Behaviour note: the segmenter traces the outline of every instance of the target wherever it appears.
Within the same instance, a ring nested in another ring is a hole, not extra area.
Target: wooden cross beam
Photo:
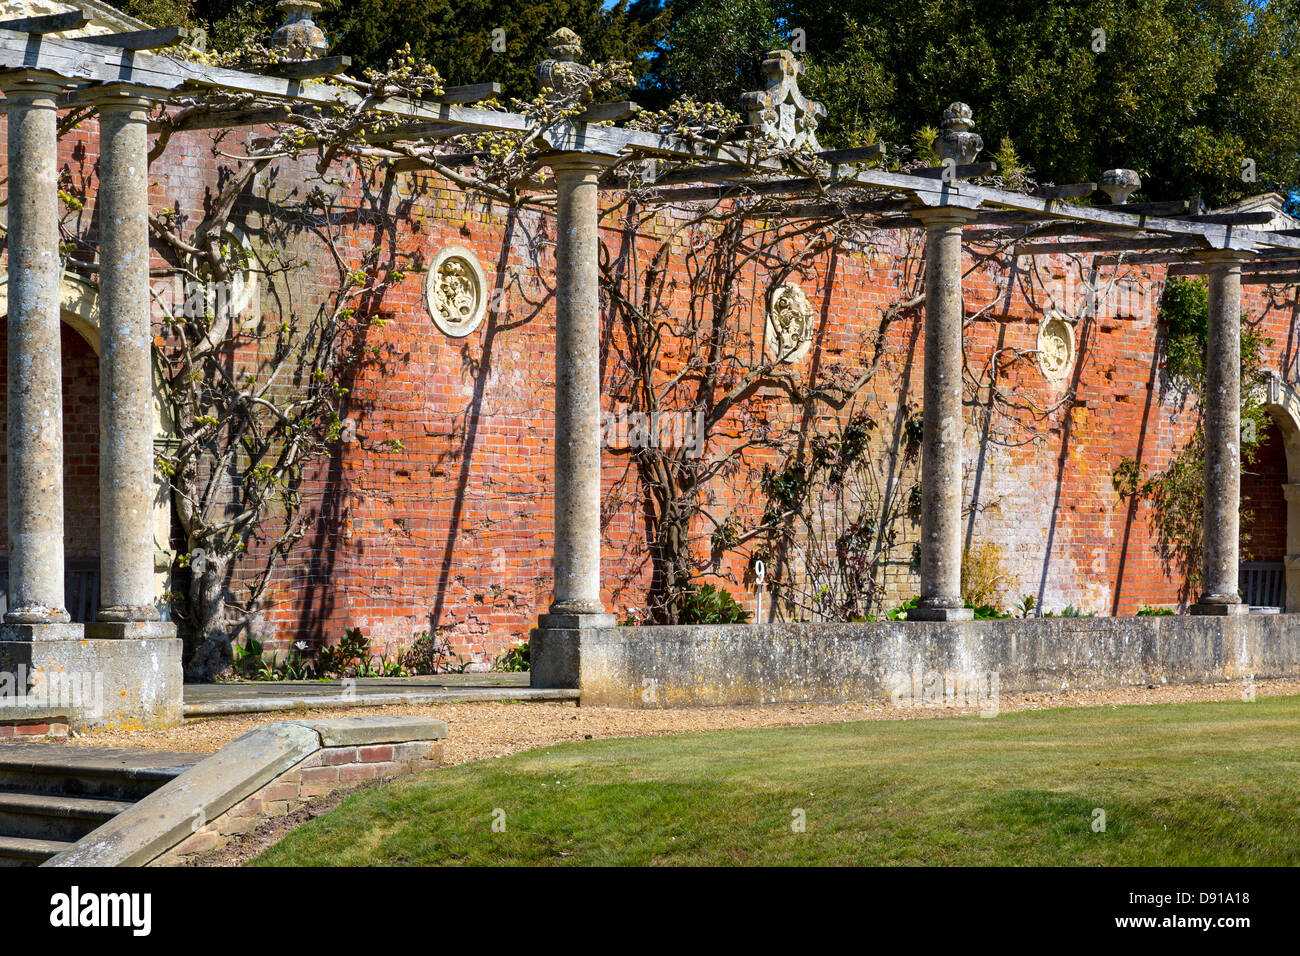
[[[772,218],[776,216],[792,218],[839,218],[850,215],[886,215],[906,212],[915,208],[915,204],[907,200],[884,200],[873,202],[854,202],[839,204],[822,202],[795,204],[778,209],[764,211],[761,207],[747,212],[747,218],[757,219]]]
[[[293,61],[285,61],[267,65],[263,67],[269,74],[299,79],[309,79],[335,75],[345,72],[351,65],[351,58],[347,56],[331,56],[321,58]]]
[[[184,27],[175,26],[171,27],[77,37],[80,42],[128,50],[147,50],[164,48],[176,45],[191,37],[191,31]]]
[[[1136,253],[1122,257],[1122,264],[1119,256],[1105,255],[1097,257],[1097,264],[1105,266],[1128,265],[1151,265],[1192,263],[1198,265],[1203,261],[1203,254],[1196,252],[1157,252],[1153,253]],[[1297,258],[1297,252],[1292,249],[1274,249],[1255,252],[1255,262],[1247,262],[1243,266],[1264,265],[1272,266],[1272,260]]]
[[[956,179],[965,179],[988,175],[996,171],[998,167],[993,161],[959,165],[951,167],[942,166],[926,167],[912,171],[911,175],[917,176],[929,179],[942,179],[946,177]]]
[[[1254,285],[1293,284],[1300,283],[1300,272],[1285,272],[1283,273],[1263,273],[1242,275],[1240,282],[1244,285]]]
[[[1136,249],[1164,249],[1195,245],[1199,240],[1194,237],[1183,239],[1160,237],[1054,243],[1027,243],[1015,247],[1015,254],[1022,255],[1087,254],[1101,252],[1115,252]]]
[[[471,103],[493,98],[501,94],[504,90],[503,84],[497,82],[484,83],[449,87],[439,96],[430,99],[445,104],[454,104]]]
[[[641,111],[641,107],[636,103],[629,101],[594,104],[582,112],[577,118],[580,122],[593,122],[616,121],[630,118]]]
[[[1243,276],[1250,273],[1275,272],[1281,270],[1300,269],[1300,258],[1285,258],[1243,262],[1241,266]],[[1170,275],[1177,275],[1181,276],[1209,274],[1213,269],[1212,265],[1201,263],[1190,264],[1171,264],[1166,272]]]
[[[0,30],[5,30],[34,35],[41,35],[79,28],[89,21],[89,16],[85,11],[79,9],[70,11],[52,14],[4,20],[0,21]]]
[[[1090,195],[1097,190],[1097,184],[1093,182],[1040,187],[1034,191],[1033,195],[1043,198],[1082,198]]]

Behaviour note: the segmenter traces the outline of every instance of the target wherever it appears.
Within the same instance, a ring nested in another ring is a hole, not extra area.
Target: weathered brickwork
[[[377,320],[365,338],[369,357],[347,381],[346,428],[332,455],[306,478],[310,531],[272,581],[262,628],[273,649],[296,639],[331,640],[358,625],[378,648],[406,645],[420,631],[444,631],[461,654],[483,663],[523,637],[549,602],[554,380],[554,219],[547,212],[507,210],[452,190],[431,175],[361,176],[345,165],[333,201],[340,257],[354,268],[368,249],[389,243],[428,262],[447,243],[466,246],[476,253],[499,304],[471,336],[454,340],[434,327],[423,304],[423,274],[413,271],[370,309]],[[1156,549],[1147,507],[1119,501],[1111,477],[1124,457],[1158,471],[1179,451],[1193,412],[1159,370],[1157,304],[1165,276],[1160,268],[1097,266],[1097,287],[1106,291],[1095,316],[1084,316],[1075,288],[1092,263],[966,256],[967,395],[964,480],[967,545],[1000,547],[1003,604],[1032,593],[1049,610],[1070,604],[1103,614],[1131,614],[1144,605],[1177,606],[1185,597]],[[916,474],[900,445],[907,420],[920,411],[923,336],[919,309],[904,309],[880,335],[885,313],[916,292],[919,236],[893,232],[876,247],[820,257],[796,276],[817,316],[814,346],[795,370],[818,383],[865,369],[881,354],[878,370],[849,405],[837,411],[800,405],[777,383],[765,383],[716,430],[719,447],[734,447],[763,425],[815,435],[835,416],[866,412],[877,422],[878,455],[905,484]],[[307,157],[264,172],[241,205],[237,221],[259,252],[283,246],[312,264],[260,296],[268,322],[325,302],[338,282],[319,216],[304,206],[313,182]],[[620,618],[644,606],[649,577],[643,506],[625,449],[606,449],[602,476],[606,494],[603,600]],[[65,412],[69,554],[95,554],[93,446],[95,378],[84,350],[65,334]],[[154,204],[193,222],[213,195],[222,163],[205,134],[177,135],[151,172]],[[1252,512],[1252,556],[1276,561],[1285,546],[1279,443],[1269,443],[1243,485]],[[710,485],[708,507],[713,520],[756,521],[765,507],[757,480],[779,456],[760,450],[747,454],[741,468]],[[1248,285],[1245,308],[1270,341],[1265,365],[1293,380],[1295,300]],[[86,235],[94,230],[95,123],[87,122],[63,142],[61,162],[71,183],[86,186],[89,202],[69,219]],[[1076,357],[1065,378],[1050,382],[1036,363],[1038,325],[1054,308],[1073,321]],[[774,277],[751,266],[734,331],[755,362],[762,355],[765,301]],[[678,318],[686,314],[699,237],[687,237],[667,264],[663,307]],[[915,526],[903,528],[884,579],[891,603],[915,594]],[[671,209],[642,236],[628,236],[611,216],[602,235],[610,257],[635,252],[643,264],[674,221]],[[606,314],[603,336],[607,410],[627,402],[621,355],[626,339]],[[707,575],[753,608],[755,591],[745,555],[723,555]],[[237,375],[257,367],[256,351],[246,347],[230,357]],[[700,522],[696,553],[708,555],[711,524]],[[678,342],[665,352],[665,373],[682,357]],[[254,132],[242,131],[221,144],[230,153]]]
[[[65,528],[65,554],[71,558],[92,558],[97,556],[100,530],[98,505],[99,457],[99,387],[98,358],[89,344],[71,327],[64,325],[62,329],[62,360],[64,444]],[[7,322],[0,318],[0,398],[7,392]],[[4,446],[0,443],[0,490],[5,487],[7,455]],[[0,548],[7,553],[8,529],[6,524],[0,524]],[[5,433],[5,424],[0,420],[0,436]]]

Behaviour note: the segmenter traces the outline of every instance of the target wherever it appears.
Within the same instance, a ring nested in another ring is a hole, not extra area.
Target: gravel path
[[[792,704],[755,707],[634,710],[576,706],[570,703],[490,703],[432,704],[323,710],[192,719],[179,727],[160,730],[93,731],[71,737],[70,746],[115,746],[211,753],[257,725],[301,717],[326,718],[353,715],[416,715],[447,720],[450,729],[443,754],[448,765],[503,756],[564,741],[605,738],[659,736],[711,730],[818,724],[870,720],[922,719],[978,713],[975,709],[925,708],[897,708],[888,702],[837,704]],[[1135,705],[1203,701],[1241,701],[1243,694],[1240,682],[1229,683],[1000,695],[1000,712],[1066,707]],[[1257,681],[1255,689],[1257,697],[1300,695],[1300,680]]]

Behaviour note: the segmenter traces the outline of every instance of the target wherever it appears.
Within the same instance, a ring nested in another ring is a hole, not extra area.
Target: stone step
[[[70,846],[70,842],[19,837],[0,836],[0,867],[27,866],[36,866]]]
[[[74,842],[133,805],[131,801],[40,794],[0,792],[0,836],[31,838]]]
[[[98,798],[123,801],[139,800],[204,758],[202,754],[110,748],[75,747],[57,744],[23,743],[0,744],[0,792]]]

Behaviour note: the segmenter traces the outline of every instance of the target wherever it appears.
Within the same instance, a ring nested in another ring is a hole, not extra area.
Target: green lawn
[[[428,773],[359,794],[294,832],[255,862],[261,865],[615,864],[841,864],[1300,865],[1300,696],[1244,702],[1039,711],[978,718],[875,722],[574,743]],[[806,832],[792,831],[796,807],[806,811]],[[1093,832],[1094,808],[1106,813],[1105,832]],[[493,812],[505,810],[505,832],[492,831]]]

